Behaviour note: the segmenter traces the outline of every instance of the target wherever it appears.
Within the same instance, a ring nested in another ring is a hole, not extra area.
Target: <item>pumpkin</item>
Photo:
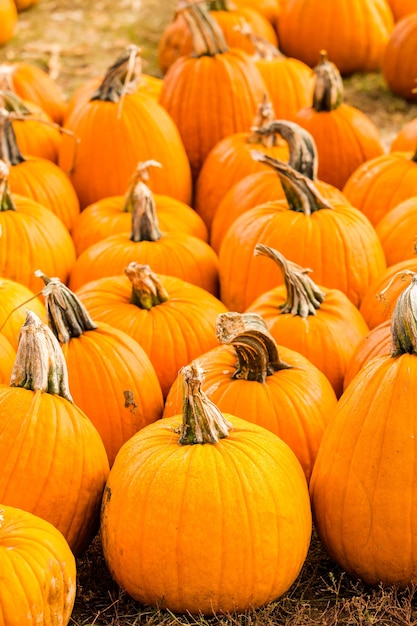
[[[41,623],[45,626],[66,626],[70,620],[76,594],[76,561],[63,535],[53,525],[33,514],[12,506],[0,505],[0,569],[2,583],[0,587],[0,603],[3,626],[34,626]]]
[[[249,24],[252,30],[273,44],[277,44],[277,35],[270,21],[260,12],[253,7],[238,7],[235,3],[228,0],[211,0],[206,3],[210,15],[220,28],[229,47],[241,49],[250,54],[254,51],[253,43],[244,36],[240,27],[243,22]],[[193,51],[192,34],[188,26],[187,21],[183,14],[183,2],[179,0],[172,20],[164,29],[159,40],[157,54],[158,64],[162,74],[166,74],[171,65],[181,56],[190,55]]]
[[[202,391],[203,370],[194,364],[182,369],[184,380],[184,405],[182,414],[156,422],[133,436],[122,448],[110,473],[103,499],[101,530],[104,557],[112,576],[127,593],[142,604],[157,606],[175,613],[205,614],[209,615],[256,608],[273,600],[285,593],[295,580],[305,560],[311,536],[311,512],[304,473],[292,450],[274,434],[259,426],[220,411]]]
[[[40,266],[45,268],[48,274],[58,276],[64,283],[68,279],[70,271],[75,261],[75,249],[70,234],[61,220],[48,209],[31,198],[11,193],[8,183],[9,169],[4,161],[0,161],[0,227],[2,235],[2,244],[0,248],[0,259],[1,275],[21,283],[37,294],[41,283],[34,273]]]
[[[361,339],[352,355],[347,369],[345,375],[343,383],[344,391],[358,372],[366,363],[375,357],[382,355],[386,355],[390,354],[392,346],[391,325],[391,319],[388,319],[373,328]]]
[[[274,112],[270,102],[266,99],[259,105],[257,114],[246,132],[240,132],[229,135],[217,142],[207,155],[203,163],[195,185],[194,208],[210,229],[219,204],[226,193],[234,184],[248,175],[268,168],[265,164],[254,160],[251,155],[252,149],[257,149],[272,157],[283,160],[288,160],[288,149],[287,144],[271,124],[274,116]],[[268,129],[265,133],[261,131]]]
[[[388,41],[385,50],[382,61],[382,74],[389,89],[396,95],[408,101],[417,102],[416,83],[416,71],[412,60],[417,53],[417,6],[414,11],[406,15],[396,23]]]
[[[45,71],[33,63],[29,63],[22,61],[17,62],[4,62],[0,64],[0,88],[14,92],[23,99],[34,103],[38,105],[58,124],[62,123],[66,107],[66,102],[62,91],[54,79]]]
[[[417,248],[417,196],[412,196],[391,209],[383,216],[375,226],[376,231],[383,247],[388,267],[406,259],[415,257]]]
[[[64,134],[61,141],[58,162],[60,166],[68,175],[77,193],[82,209],[101,198],[124,193],[131,175],[139,161],[154,159],[162,164],[162,171],[155,167],[150,176],[149,185],[153,191],[170,195],[188,204],[191,202],[192,191],[191,172],[186,152],[176,124],[166,110],[150,95],[132,88],[139,76],[139,70],[136,65],[139,49],[135,46],[129,46],[108,69],[100,85],[88,101],[81,106],[75,107],[65,119],[64,128],[78,138],[78,144],[68,134]]]
[[[36,294],[26,286],[19,282],[9,278],[0,277],[0,331],[6,338],[15,350],[17,350],[19,333],[22,326],[26,318],[26,308],[28,307],[40,318],[45,322],[47,320],[45,308],[41,293]]]
[[[331,289],[316,285],[309,275],[310,269],[301,267],[284,257],[279,251],[259,243],[254,250],[255,255],[268,257],[277,264],[283,274],[284,284],[262,294],[250,305],[248,311],[262,316],[271,334],[278,344],[296,351],[308,358],[319,370],[323,372],[331,383],[337,396],[341,395],[346,371],[357,345],[369,330],[363,317],[357,308],[344,293],[336,289]]]
[[[235,220],[226,232],[219,251],[220,273],[220,297],[229,310],[241,312],[247,309],[258,296],[284,282],[278,267],[272,269],[267,259],[254,260],[254,246],[259,243],[279,250],[282,254],[303,267],[310,267],[314,273],[317,283],[324,287],[340,289],[358,307],[369,285],[387,267],[382,247],[374,228],[365,216],[347,202],[339,199],[326,199],[322,197],[313,181],[295,170],[290,165],[276,161],[275,167],[283,182],[286,199],[259,205],[247,211]],[[256,158],[266,158],[260,153],[254,153]]]
[[[85,208],[76,218],[71,233],[75,248],[78,256],[88,247],[110,235],[118,233],[128,232],[131,227],[133,205],[145,196],[153,198],[160,228],[163,232],[178,231],[186,232],[208,242],[208,230],[202,218],[188,205],[174,198],[159,194],[153,194],[147,184],[150,168],[161,165],[154,161],[147,161],[139,163],[131,179],[125,195],[113,196],[99,200]]]
[[[98,529],[100,500],[109,469],[108,459],[102,440],[92,423],[73,401],[68,386],[68,374],[64,357],[58,341],[49,328],[29,309],[21,330],[16,359],[9,385],[0,385],[0,453],[2,460],[2,471],[0,477],[0,502],[26,510],[48,521],[61,531],[75,554],[80,554],[90,543]]]
[[[315,81],[312,99],[308,105],[300,109],[294,116],[294,121],[310,132],[315,141],[318,153],[318,178],[333,185],[341,190],[348,178],[361,164],[385,153],[384,148],[379,130],[372,120],[358,108],[344,102],[344,87],[339,70],[336,65],[328,60],[326,52],[322,50],[320,61],[314,68]]]
[[[18,22],[18,15],[16,7],[14,0],[1,0],[0,3],[0,45],[3,45],[10,41],[14,35],[16,31]]]
[[[162,232],[159,227],[155,199],[148,187],[135,197],[130,217],[131,231],[108,236],[85,249],[76,260],[72,267],[69,279],[69,285],[72,290],[76,290],[85,283],[106,276],[122,274],[126,266],[132,261],[152,265],[156,272],[174,275],[199,286],[218,296],[219,266],[218,257],[208,243],[195,236],[180,231]]]
[[[204,161],[211,149],[224,137],[240,132],[247,132],[259,107],[265,96],[270,100],[266,87],[258,69],[248,53],[240,49],[228,47],[221,30],[202,4],[186,4],[183,14],[191,30],[193,39],[193,54],[177,58],[165,75],[159,101],[173,119],[182,138],[191,167],[194,182],[197,178]]]
[[[417,274],[413,274],[409,285],[398,298],[392,317],[391,331],[393,346],[390,354],[372,359],[357,374],[342,396],[324,434],[312,473],[310,488],[314,519],[318,535],[328,553],[347,573],[372,585],[413,585],[417,578],[415,527],[417,508],[416,482],[412,479],[415,469],[416,443],[416,382],[417,370],[416,353],[417,339],[415,326]]]
[[[219,315],[216,321],[216,334],[221,345],[199,356],[198,363],[206,373],[202,388],[209,398],[223,412],[229,413],[264,427],[274,433],[290,446],[302,466],[308,482],[328,417],[332,412],[337,400],[329,380],[305,357],[298,352],[276,342],[261,316],[255,313],[244,313],[227,312]],[[179,373],[166,398],[163,418],[178,414],[181,410],[181,375]]]
[[[380,69],[383,52],[394,26],[394,19],[390,8],[386,0],[364,0],[354,3],[349,0],[336,0],[324,3],[320,0],[285,0],[279,17],[277,29],[281,49],[284,54],[300,59],[311,67],[315,66],[321,49],[327,50],[328,56],[344,75],[360,72],[374,71]]]
[[[343,187],[343,192],[352,205],[365,214],[374,226],[392,208],[396,206],[401,202],[417,194],[417,151],[410,153],[394,152],[371,159],[359,166],[350,176]]]
[[[156,274],[150,266],[133,262],[125,268],[124,275],[98,279],[82,286],[77,290],[76,294],[96,322],[105,322],[127,333],[139,343],[148,355],[155,369],[165,397],[180,368],[204,352],[217,345],[214,327],[217,316],[228,309],[213,295],[202,288],[174,276]]]
[[[16,351],[5,335],[1,331],[0,336],[0,383],[9,383],[14,364],[16,356]]]
[[[283,0],[234,0],[234,4],[238,7],[250,7],[255,9],[264,15],[271,23],[276,30],[277,21],[280,13]]]
[[[415,152],[417,145],[417,118],[413,118],[402,126],[400,128],[397,133],[393,138],[390,145],[390,152]]]
[[[67,366],[72,398],[76,404],[92,421],[99,433],[106,449],[110,466],[122,444],[141,428],[161,417],[163,408],[162,391],[155,371],[144,349],[127,334],[103,322],[95,323],[78,297],[57,279],[47,277],[38,271],[45,285],[43,291],[49,326],[60,343]]]
[[[416,6],[414,0],[387,0],[393,13],[394,19],[396,23],[398,21],[407,15],[416,11]]]

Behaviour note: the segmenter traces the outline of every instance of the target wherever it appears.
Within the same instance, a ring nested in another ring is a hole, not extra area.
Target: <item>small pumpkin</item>
[[[311,511],[304,473],[292,450],[273,433],[232,415],[222,413],[207,397],[201,387],[205,371],[193,364],[183,369],[184,386],[182,414],[152,424],[130,439],[122,448],[109,475],[102,506],[101,534],[105,559],[112,576],[127,593],[142,604],[151,605],[176,613],[205,614],[210,615],[256,608],[275,599],[287,591],[295,580],[305,560],[311,536]]]

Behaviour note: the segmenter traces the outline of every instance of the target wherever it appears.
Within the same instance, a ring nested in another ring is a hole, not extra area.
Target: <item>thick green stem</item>
[[[132,284],[131,303],[143,309],[151,310],[151,308],[168,300],[169,296],[156,274],[152,271],[149,265],[142,265],[132,261],[125,269],[125,273]]]
[[[87,331],[96,329],[97,325],[93,322],[84,305],[74,293],[56,277],[50,279],[38,269],[34,274],[42,279],[45,285],[42,293],[44,297],[49,326],[57,339],[61,344],[68,343],[71,338],[78,337]]]
[[[41,391],[52,394],[57,394],[73,403],[69,390],[67,364],[62,349],[57,339],[48,325],[44,324],[34,312],[27,311],[26,319],[20,331],[18,347],[13,370],[11,375],[10,386],[19,387],[36,391]]]
[[[238,359],[235,372],[231,378],[255,381],[264,383],[267,377],[277,371],[291,367],[280,359],[276,342],[270,333],[262,317],[254,313],[245,313],[227,312],[219,315],[216,322],[216,335],[221,344],[231,344],[236,352]]]
[[[325,298],[325,294],[314,282],[307,274],[313,270],[308,268],[304,268],[297,264],[288,260],[277,250],[263,244],[256,244],[254,252],[255,256],[261,255],[270,258],[277,263],[282,272],[286,289],[287,295],[286,301],[280,307],[281,313],[295,315],[306,318],[310,315],[315,315]]]
[[[219,439],[227,437],[229,432],[233,427],[214,403],[210,401],[207,396],[201,388],[204,381],[204,371],[195,360],[189,365],[182,368],[181,372],[183,377],[184,389],[184,395],[182,413],[183,420],[179,432],[180,436],[178,441],[179,445],[201,444],[211,443],[212,444],[218,443]]]
[[[338,108],[343,101],[344,97],[344,87],[341,75],[336,65],[328,61],[326,51],[322,50],[320,53],[320,62],[313,69],[315,76],[315,86],[313,92],[313,99],[312,106],[318,112],[329,112]]]

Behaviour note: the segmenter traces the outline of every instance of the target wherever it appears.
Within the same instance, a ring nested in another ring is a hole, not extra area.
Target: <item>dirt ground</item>
[[[161,32],[171,20],[175,11],[175,0],[70,0],[38,0],[37,4],[20,14],[17,33],[11,41],[0,49],[0,58],[9,61],[20,60],[31,61],[49,70],[67,96],[88,78],[102,74],[128,44],[133,43],[142,47],[143,71],[160,76],[157,60],[157,45]],[[387,147],[404,123],[417,116],[417,107],[393,96],[389,91],[379,73],[355,75],[345,80],[345,101],[362,110],[376,123]]]

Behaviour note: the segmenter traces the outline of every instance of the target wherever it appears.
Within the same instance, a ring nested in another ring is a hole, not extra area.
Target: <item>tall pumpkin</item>
[[[204,371],[196,365],[183,368],[184,386],[184,401],[182,414],[167,418],[145,428],[123,446],[110,473],[103,499],[101,530],[104,556],[110,571],[120,586],[139,602],[165,608],[176,613],[213,614],[254,609],[275,599],[287,591],[295,580],[306,557],[311,535],[311,513],[305,476],[293,452],[273,433],[232,415],[224,414],[210,401],[201,389]]]
[[[205,158],[217,142],[229,135],[239,132],[246,132],[252,123],[258,107],[266,95],[270,100],[264,81],[249,54],[237,48],[228,48],[222,32],[203,5],[181,2],[185,6],[183,12],[192,33],[194,50],[192,54],[178,58],[165,74],[159,100],[160,104],[168,111],[177,126],[183,141],[191,165],[193,180],[196,180]]]
[[[0,385],[0,455],[2,459],[2,471],[0,477],[0,502],[26,510],[48,521],[61,531],[74,553],[79,554],[88,546],[98,529],[100,500],[109,469],[108,459],[104,445],[96,429],[84,413],[73,403],[68,386],[68,372],[62,351],[52,331],[29,309],[21,330],[16,360],[9,385]]]
[[[417,334],[415,322],[417,315],[416,302],[417,274],[413,275],[410,285],[399,296],[392,318],[391,328],[393,347],[390,355],[375,358],[359,371],[342,396],[325,433],[313,470],[310,487],[315,524],[320,538],[329,554],[345,571],[369,584],[410,585],[417,581],[417,494],[415,476],[417,413]]]

